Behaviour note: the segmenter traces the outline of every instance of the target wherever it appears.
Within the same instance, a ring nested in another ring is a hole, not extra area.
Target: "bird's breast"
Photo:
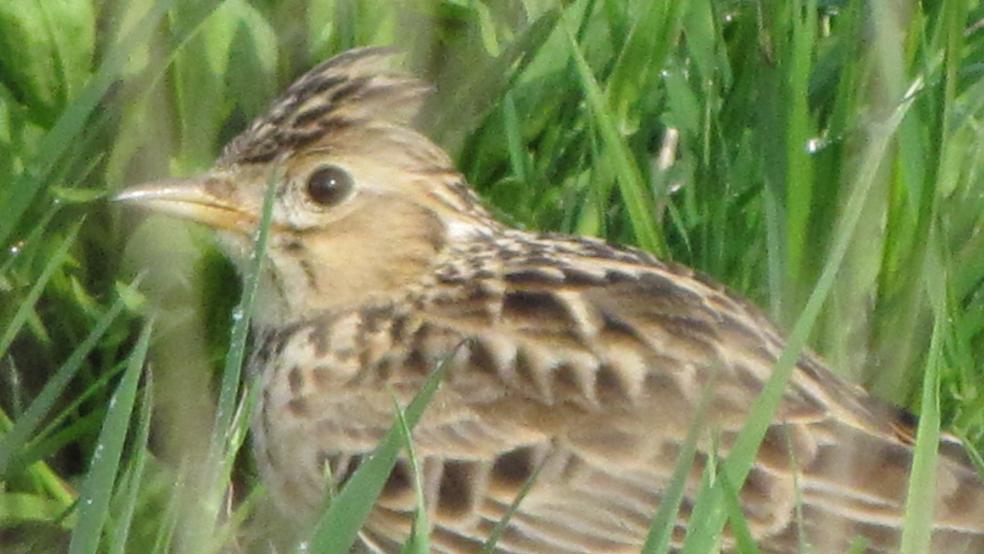
[[[394,401],[405,407],[440,360],[461,338],[451,331],[439,332],[428,328],[410,306],[389,303],[360,307],[323,316],[276,330],[258,333],[255,351],[250,363],[250,371],[259,376],[262,393],[253,422],[255,453],[259,467],[275,498],[288,502],[292,511],[298,509],[298,502],[314,510],[321,504],[327,465],[337,482],[341,480],[357,465],[357,459],[375,448],[394,420]],[[441,399],[428,410],[439,414],[442,406],[453,405],[446,399]]]

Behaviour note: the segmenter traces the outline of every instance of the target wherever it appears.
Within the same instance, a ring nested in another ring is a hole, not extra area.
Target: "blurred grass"
[[[826,0],[771,1],[517,0],[485,4],[467,0],[204,1],[168,0],[31,2],[15,0],[0,5],[0,433],[0,548],[8,551],[66,548],[69,542],[111,551],[214,550],[265,546],[274,518],[253,490],[257,477],[242,444],[248,400],[220,382],[240,286],[200,229],[117,211],[100,197],[136,181],[198,171],[295,76],[336,52],[358,45],[394,43],[406,49],[408,65],[440,86],[422,122],[504,220],[528,228],[592,234],[644,247],[708,273],[766,308],[793,336],[789,360],[803,344],[820,351],[838,371],[893,402],[933,415],[920,428],[918,467],[931,467],[938,427],[957,431],[973,448],[984,448],[984,126],[984,5],[956,0],[907,5]],[[101,429],[132,418],[105,493],[106,530],[78,539],[71,529],[87,512],[73,501],[97,473]],[[190,469],[207,457],[211,436],[225,436],[222,513],[203,518]],[[718,469],[734,493],[771,411],[766,401],[749,421],[745,438]],[[727,486],[708,489],[711,516],[693,540],[714,543],[726,517],[738,526]],[[146,377],[131,391],[139,329],[150,314],[157,314],[149,356],[153,363],[153,393]],[[926,518],[911,504],[906,548],[918,552]],[[917,468],[911,499],[929,491]],[[114,390],[137,406],[113,408]],[[773,390],[780,391],[786,366],[780,364]],[[214,408],[219,389],[225,392],[219,419]],[[129,285],[140,270],[147,272],[138,289]],[[203,525],[197,533],[182,532],[190,521]]]

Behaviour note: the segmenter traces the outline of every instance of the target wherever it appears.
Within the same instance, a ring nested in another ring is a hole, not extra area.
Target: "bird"
[[[760,309],[706,276],[642,250],[587,237],[525,231],[495,219],[446,153],[412,124],[433,87],[393,67],[393,50],[371,47],[342,52],[304,74],[261,116],[226,145],[213,167],[194,177],[158,180],[124,189],[116,200],[211,227],[221,251],[239,268],[247,266],[268,186],[274,186],[266,255],[251,322],[255,345],[248,366],[262,387],[252,428],[256,465],[275,502],[295,517],[316,517],[329,486],[342,486],[395,422],[396,404],[404,407],[443,360],[446,365],[441,385],[412,434],[429,520],[433,552],[479,552],[507,511],[511,514],[495,544],[496,552],[639,552],[704,397],[708,413],[669,542],[674,551],[682,546],[704,469],[727,453],[787,343],[781,332]],[[913,417],[839,378],[817,355],[807,350],[800,355],[739,497],[750,533],[762,552],[844,552],[861,537],[869,553],[898,551],[915,434]],[[937,466],[932,545],[934,552],[984,552],[984,485],[956,437],[943,433]],[[406,455],[400,457],[362,529],[361,538],[371,551],[396,552],[408,537],[416,503],[414,472]],[[722,551],[734,551],[736,540],[727,530],[719,541]],[[508,508],[527,485],[526,494],[511,513]]]

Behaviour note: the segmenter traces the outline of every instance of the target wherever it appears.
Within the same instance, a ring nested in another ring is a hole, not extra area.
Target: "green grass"
[[[741,537],[742,519],[734,500],[797,354],[805,346],[819,351],[839,373],[891,401],[922,413],[905,533],[905,551],[919,553],[926,539],[935,439],[941,429],[957,432],[973,450],[984,448],[984,57],[984,4],[955,0],[918,4],[900,13],[881,3],[835,1],[518,0],[487,4],[465,0],[387,0],[178,2],[173,0],[30,2],[0,3],[0,454],[0,525],[5,551],[201,551],[264,548],[275,522],[249,456],[245,431],[256,387],[240,383],[246,324],[252,287],[243,287],[200,228],[120,210],[103,199],[129,183],[198,171],[294,77],[334,53],[357,45],[396,44],[406,49],[407,66],[440,85],[421,121],[503,220],[526,228],[596,235],[646,248],[711,275],[768,310],[790,336],[789,346],[733,450],[710,470],[686,547],[694,553],[713,549],[727,520]],[[656,513],[650,551],[663,551],[673,512]],[[341,491],[342,502],[366,502],[366,494]],[[200,495],[202,466],[217,479]],[[384,468],[369,472],[367,490],[385,474]],[[358,521],[336,522],[353,538]],[[396,425],[391,448],[402,445]]]

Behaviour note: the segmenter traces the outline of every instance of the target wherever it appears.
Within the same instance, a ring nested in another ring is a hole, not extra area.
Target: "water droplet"
[[[9,247],[9,253],[14,256],[20,254],[22,250],[24,245],[24,241],[18,241],[18,242]]]
[[[297,552],[308,552],[310,548],[310,544],[306,541],[303,541],[297,544]]]
[[[814,154],[821,150],[827,146],[827,142],[824,138],[817,137],[806,140],[806,151],[810,154]]]
[[[240,308],[235,308],[232,312],[231,316],[234,323],[242,320],[246,316]]]

